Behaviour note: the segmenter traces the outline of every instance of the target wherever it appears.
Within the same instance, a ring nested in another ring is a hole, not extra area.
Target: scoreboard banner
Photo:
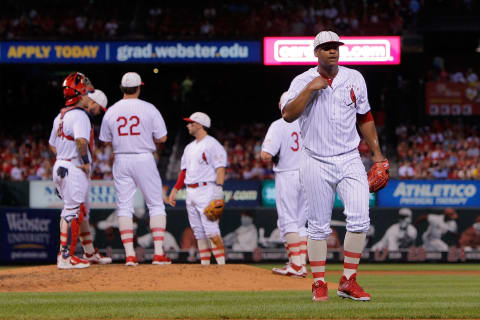
[[[339,47],[340,54],[339,65],[396,65],[400,64],[401,50],[401,39],[397,36],[384,36],[380,37],[339,37],[345,45]],[[319,61],[314,55],[313,41],[315,37],[264,37],[264,65],[316,65]]]
[[[459,116],[480,115],[480,82],[466,84],[462,83],[436,82],[427,82],[425,88],[426,110],[426,114],[434,116]]]

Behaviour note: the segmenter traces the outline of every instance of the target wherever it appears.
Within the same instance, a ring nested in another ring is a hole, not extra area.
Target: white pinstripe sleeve
[[[360,72],[356,72],[357,74],[356,81],[360,91],[358,95],[357,102],[358,109],[357,107],[357,113],[362,114],[366,114],[371,108],[368,99],[368,95],[367,90],[366,83],[363,77]]]
[[[279,152],[281,145],[281,137],[279,134],[278,126],[275,126],[277,122],[273,122],[270,126],[265,137],[264,141],[262,145],[262,151],[265,152],[269,153],[270,155],[274,156]]]
[[[161,114],[156,108],[152,108],[153,116],[153,136],[155,139],[159,139],[167,135],[167,130],[165,122]]]
[[[296,98],[299,94],[306,86],[309,82],[304,79],[303,79],[299,76],[297,76],[292,82],[287,93],[287,98],[283,104],[282,103],[281,108],[282,112],[284,108],[288,102]]]

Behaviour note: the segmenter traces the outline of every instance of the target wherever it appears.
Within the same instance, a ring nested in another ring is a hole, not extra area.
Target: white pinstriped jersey
[[[270,126],[265,137],[265,139],[262,145],[262,151],[266,152],[274,156],[279,155],[279,159],[278,164],[274,164],[273,170],[276,172],[298,170],[300,161],[301,143],[300,129],[298,120],[291,123],[287,122],[282,118],[273,122]]]
[[[316,156],[325,157],[343,154],[358,148],[360,140],[356,127],[356,114],[366,114],[370,109],[365,81],[359,71],[340,66],[338,72],[331,85],[324,89],[316,91],[308,102],[305,110],[298,120],[300,125],[304,147]],[[320,75],[316,66],[299,75],[293,80],[288,91],[287,98],[281,107],[283,109],[287,103],[293,99],[304,89],[307,84]]]
[[[49,140],[49,144],[56,148],[56,155],[57,159],[69,159],[78,158],[79,154],[76,145],[75,139],[82,138],[86,139],[88,144],[90,139],[91,129],[91,123],[89,117],[85,111],[75,109],[66,112],[63,118],[63,123],[62,127],[64,136],[72,137],[75,140],[69,140],[66,138],[58,135],[58,130],[60,123],[60,113],[54,120],[53,126]],[[89,157],[91,159],[90,151],[88,151]]]
[[[185,149],[181,159],[181,170],[186,169],[185,184],[192,184],[202,182],[216,182],[216,169],[220,167],[227,167],[227,155],[223,146],[214,138],[208,135],[199,141],[195,140],[188,144]]]
[[[150,153],[155,151],[156,147],[153,138],[159,139],[167,135],[166,125],[163,118],[154,105],[140,99],[122,99],[109,108],[103,118],[100,133],[99,140],[106,142],[111,142],[114,154],[131,153]]]

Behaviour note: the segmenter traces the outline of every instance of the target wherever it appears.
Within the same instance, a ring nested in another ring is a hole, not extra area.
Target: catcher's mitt
[[[209,205],[205,208],[204,213],[207,218],[211,221],[215,221],[219,219],[223,213],[224,209],[224,200],[219,199],[221,200],[212,200]]]
[[[389,172],[390,166],[388,160],[386,160],[379,162],[374,163],[368,172],[367,177],[368,177],[369,189],[370,192],[376,192],[383,188],[387,185],[389,177]]]

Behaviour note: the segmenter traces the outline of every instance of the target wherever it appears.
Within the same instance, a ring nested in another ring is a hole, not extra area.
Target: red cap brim
[[[183,120],[191,123],[195,122],[195,121],[189,118],[183,118]]]

